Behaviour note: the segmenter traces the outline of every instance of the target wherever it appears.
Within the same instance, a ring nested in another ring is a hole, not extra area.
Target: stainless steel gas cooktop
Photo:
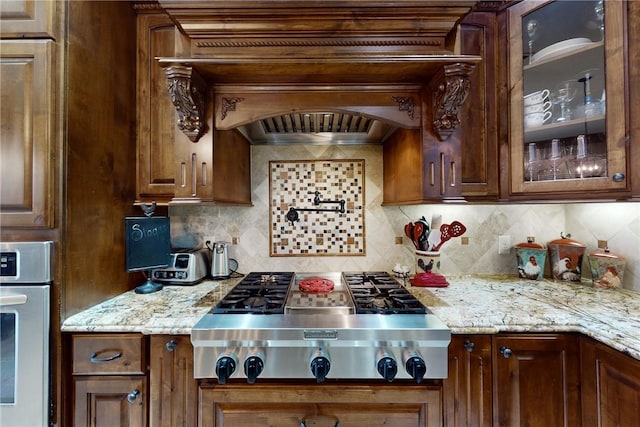
[[[238,376],[253,384],[258,378],[286,379],[293,378],[310,378],[320,382],[326,379],[412,379],[419,382],[426,378],[444,378],[447,374],[447,350],[450,339],[450,330],[393,277],[383,272],[312,273],[296,274],[292,272],[255,272],[249,274],[195,325],[191,334],[194,350],[196,378],[216,378],[220,384]]]

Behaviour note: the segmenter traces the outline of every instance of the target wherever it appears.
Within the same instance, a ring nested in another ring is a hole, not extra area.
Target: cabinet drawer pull
[[[501,346],[499,350],[499,351],[503,356],[505,358],[510,358],[512,355],[512,350],[505,346]]]
[[[177,344],[176,340],[172,339],[165,344],[166,350],[170,352],[173,352],[177,346]]]
[[[130,403],[134,403],[140,393],[140,391],[136,389],[135,389],[127,395],[127,401]]]
[[[469,340],[465,340],[464,343],[464,348],[469,352],[473,352],[475,349],[475,343]]]
[[[116,351],[112,354],[101,357],[96,353],[92,353],[90,356],[90,361],[93,363],[103,363],[112,361],[122,357],[122,353],[117,351]]]
[[[322,425],[318,422],[323,422],[328,423],[325,425],[331,425],[334,427],[339,427],[340,423],[339,419],[335,417],[331,416],[315,415],[317,416],[311,416],[305,417],[300,420],[300,427],[307,427],[307,420],[311,421],[315,425]]]
[[[192,189],[191,194],[192,197],[196,197],[197,193],[197,157],[196,153],[192,153],[191,166],[191,185]]]

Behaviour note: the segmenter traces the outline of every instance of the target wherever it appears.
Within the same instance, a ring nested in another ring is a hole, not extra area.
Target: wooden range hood
[[[454,54],[457,24],[476,2],[467,0],[434,1],[412,0],[389,1],[343,0],[306,1],[294,0],[253,1],[249,0],[159,0],[159,4],[177,25],[175,56],[156,58],[167,74],[170,95],[180,117],[178,125],[192,141],[197,141],[204,131],[205,96],[214,88],[215,100],[215,129],[229,129],[291,112],[331,112],[364,113],[369,117],[416,129],[422,127],[422,113],[431,115],[434,133],[445,140],[459,124],[457,113],[468,92],[469,75],[481,57]],[[330,105],[331,94],[344,92],[380,92],[383,105]],[[289,104],[254,103],[270,99],[257,95],[276,92],[303,94],[291,97]],[[408,113],[409,108],[414,116],[397,122],[398,110]],[[303,96],[308,91],[330,96]],[[429,109],[425,108],[425,100],[430,100]]]

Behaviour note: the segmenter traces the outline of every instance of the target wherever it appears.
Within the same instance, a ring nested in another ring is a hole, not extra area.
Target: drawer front
[[[73,335],[73,375],[97,375],[146,374],[145,351],[145,336],[136,334],[89,334],[85,335]]]

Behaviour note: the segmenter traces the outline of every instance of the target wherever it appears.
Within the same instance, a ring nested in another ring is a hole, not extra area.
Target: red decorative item
[[[333,291],[335,286],[334,282],[329,279],[318,277],[310,277],[312,278],[307,278],[300,281],[299,286],[300,291],[307,293],[321,294],[325,293],[329,293]]]
[[[413,286],[420,287],[447,287],[449,284],[445,277],[441,274],[429,272],[419,273],[414,277],[409,281]]]
[[[462,235],[466,232],[466,227],[460,221],[454,221],[450,224],[442,224],[440,229],[441,233],[441,239],[439,243],[435,247],[432,251],[438,251],[445,242],[449,240],[453,237],[458,237]]]

